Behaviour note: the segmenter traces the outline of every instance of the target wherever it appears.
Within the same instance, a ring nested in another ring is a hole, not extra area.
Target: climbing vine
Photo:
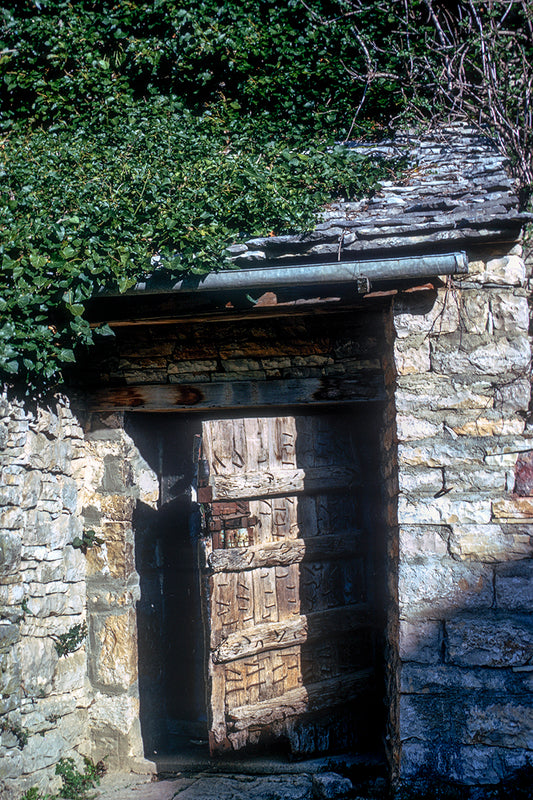
[[[339,144],[350,138],[387,133],[390,122],[405,113],[431,116],[454,103],[455,36],[464,31],[465,9],[478,5],[461,0],[446,5],[445,21],[431,0],[286,0],[197,0],[5,0],[0,13],[0,378],[36,390],[56,385],[64,369],[98,335],[111,335],[106,325],[94,332],[84,317],[85,301],[103,287],[125,291],[157,265],[174,275],[206,272],[226,266],[224,248],[249,237],[309,230],[315,224],[316,213],[328,200],[372,194],[378,180],[398,166],[363,158]],[[485,33],[485,43],[500,42],[502,35],[532,28],[527,3],[489,4],[492,26],[496,7],[503,9],[496,37]],[[472,24],[466,38],[473,91],[460,94],[464,101],[476,95],[479,30]],[[529,38],[515,39],[520,48],[519,69],[530,62]],[[512,96],[517,81],[504,80]],[[529,87],[529,71],[518,87]],[[446,92],[438,90],[447,75]]]

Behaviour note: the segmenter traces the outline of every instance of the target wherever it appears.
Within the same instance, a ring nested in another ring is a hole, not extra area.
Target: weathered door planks
[[[367,591],[367,537],[357,524],[357,491],[360,480],[348,415],[306,415],[209,420],[203,422],[199,499],[204,501],[206,539],[202,558],[204,610],[207,633],[207,679],[211,753],[244,747],[272,737],[291,737],[291,728],[305,726],[312,726],[315,717],[349,704],[372,686],[372,614]]]

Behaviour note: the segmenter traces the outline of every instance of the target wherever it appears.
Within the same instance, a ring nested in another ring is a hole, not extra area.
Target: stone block
[[[129,465],[125,460],[122,454],[106,454],[104,457],[104,469],[100,489],[102,493],[109,494],[122,494],[126,492],[132,484]]]
[[[64,476],[61,489],[61,498],[64,510],[72,513],[76,512],[78,496],[77,486],[75,481],[71,478]]]
[[[529,405],[531,390],[530,381],[526,378],[520,378],[518,377],[510,381],[494,387],[494,408],[501,413],[505,414],[509,414],[515,411],[524,411],[528,409]]]
[[[169,375],[178,375],[194,373],[216,372],[217,367],[217,363],[215,359],[204,358],[200,358],[194,361],[174,361],[168,365],[168,371]]]
[[[97,647],[92,654],[94,661],[91,668],[98,685],[108,687],[119,687],[123,689],[129,688],[137,678],[137,639],[136,616],[132,609],[118,614],[110,614],[106,616],[94,615],[92,621],[92,632],[91,639]]]
[[[12,695],[16,701],[18,707],[20,700],[20,667],[15,650],[6,652],[0,652],[0,699],[5,701]],[[8,703],[6,708],[0,713],[6,713],[12,704]]]
[[[506,699],[509,695],[526,696],[530,693],[527,673],[516,673],[509,669],[478,667],[460,667],[447,664],[407,662],[402,664],[401,675],[401,692],[407,694],[439,695],[450,696],[464,696],[468,692],[472,697],[483,696],[494,698],[497,694]]]
[[[515,467],[514,484],[513,492],[521,496],[533,496],[533,450],[520,455],[517,459]]]
[[[319,800],[333,800],[346,797],[352,792],[353,788],[352,781],[335,772],[326,772],[313,775],[312,780],[313,797]]]
[[[127,452],[127,457],[130,467],[136,492],[142,502],[156,509],[159,497],[159,480],[158,476],[133,445]]]
[[[400,470],[398,476],[400,491],[409,494],[429,493],[433,495],[443,487],[443,474],[441,468],[426,468],[424,465],[417,468],[404,467]]]
[[[486,699],[470,704],[467,708],[464,729],[464,739],[471,744],[505,747],[522,747],[528,750],[533,750],[533,706],[531,698],[522,698],[503,699],[495,702]]]
[[[447,713],[448,699],[439,696],[413,695],[401,695],[399,708],[400,730],[400,737],[402,741],[416,740],[430,742],[438,735],[441,740],[449,740],[449,729],[451,721]]]
[[[504,750],[498,748],[485,746],[480,744],[460,747],[451,745],[440,754],[441,775],[444,780],[449,780],[472,786],[497,785],[505,775],[505,770],[502,757]]]
[[[133,535],[130,523],[113,522],[104,524],[97,532],[98,536],[104,540],[102,544],[90,548],[87,552],[87,569],[89,575],[101,574],[124,579],[129,577],[134,570],[134,556]]]
[[[10,648],[13,644],[17,642],[19,638],[19,626],[10,622],[4,620],[0,620],[0,652],[6,648]]]
[[[462,331],[469,333],[480,334],[486,331],[489,325],[490,301],[490,296],[489,292],[480,292],[477,290],[463,290],[460,294],[456,301],[459,306],[460,327]],[[442,333],[447,332],[443,330]]]
[[[19,800],[20,796],[20,777],[22,769],[22,752],[18,747],[14,747],[7,749],[0,747],[0,755],[2,762],[2,769],[0,775],[0,791],[4,793],[3,781],[6,781],[8,787],[6,791],[8,792],[6,796],[7,800]],[[1,793],[2,800],[4,800],[4,794]],[[12,783],[8,779],[14,779]]]
[[[64,737],[53,730],[49,730],[45,736],[34,735],[29,737],[28,741],[22,752],[22,773],[31,773],[49,766],[55,765],[61,756],[71,749],[71,745]]]
[[[117,695],[112,695],[95,692],[94,701],[91,705],[89,711],[91,725],[95,727],[107,727],[123,735],[129,734],[137,721],[139,713],[139,699],[125,694]]]
[[[494,500],[492,504],[492,513],[495,520],[509,521],[510,520],[526,520],[533,519],[533,497],[523,497],[515,496],[511,498],[505,498]]]
[[[430,339],[424,336],[410,336],[405,339],[397,339],[394,344],[394,356],[397,374],[402,376],[407,375],[426,373],[430,371],[431,367],[430,356]]]
[[[2,585],[0,582],[0,607],[5,606],[11,606],[20,605],[24,597],[24,587],[22,583],[7,583],[5,579]],[[6,608],[3,609],[3,614],[6,615]]]
[[[128,369],[121,371],[117,371],[111,372],[111,378],[120,379],[124,379],[127,385],[148,384],[160,384],[166,382],[167,374],[166,368],[160,369],[155,368],[149,369]]]
[[[500,494],[506,492],[508,488],[508,471],[504,466],[484,464],[469,468],[463,465],[459,469],[449,465],[445,468],[446,488],[451,488],[455,491],[462,493],[471,492],[476,493],[485,493],[489,491]]]
[[[487,453],[487,446],[476,439],[466,440],[467,441],[441,437],[424,440],[417,442],[400,443],[398,447],[398,459],[400,465],[435,467],[449,466],[478,465],[484,466]],[[514,465],[517,454],[513,453],[511,457]],[[504,449],[503,443],[500,449]]]
[[[17,650],[24,687],[24,692],[29,695],[38,694],[40,689],[50,688],[59,657],[55,649],[54,643],[51,638],[31,637],[23,637],[17,646]]]
[[[497,608],[504,610],[530,612],[533,608],[533,561],[530,559],[505,565],[496,569],[495,574],[495,592]],[[533,548],[529,546],[529,554],[531,557]]]
[[[33,697],[31,702],[24,706],[23,713],[24,727],[28,728],[32,733],[55,726],[62,717],[70,716],[76,712],[77,702],[76,698],[74,694],[66,694],[64,695],[56,695],[35,699]]]
[[[415,740],[409,741],[407,740],[402,743],[399,778],[409,790],[412,794],[412,782],[421,776],[427,775],[427,771],[432,758],[435,754],[434,747],[428,743],[422,743]]]
[[[419,440],[420,439],[430,438],[438,434],[442,429],[442,422],[431,421],[423,418],[411,415],[398,414],[396,421],[397,435],[399,441]]]
[[[6,507],[0,510],[0,529],[2,528],[6,530],[19,530],[24,527],[25,519],[23,511],[17,507]]]
[[[507,376],[512,375],[524,374],[528,367],[531,356],[529,342],[525,335],[519,338],[493,337],[486,335],[464,334],[450,334],[431,339],[431,367],[434,372],[446,374],[468,374],[498,375],[503,373]]]
[[[8,427],[6,422],[2,420],[0,423],[0,450],[5,450],[7,446],[9,436]]]
[[[4,576],[13,573],[19,569],[21,556],[21,537],[17,532],[4,531],[0,533],[0,575]]]
[[[457,299],[444,289],[442,289],[428,297],[417,295],[408,296],[402,295],[394,300],[394,321],[395,331],[398,338],[405,338],[414,334],[427,334],[431,332],[442,333],[456,331],[459,324],[459,305]]]
[[[459,610],[471,608],[490,608],[493,596],[491,570],[482,564],[471,562],[458,562],[449,558],[420,557],[416,560],[400,562],[399,571],[399,590],[400,606],[402,617],[416,614],[441,615],[448,615]]]
[[[56,663],[53,677],[52,688],[53,692],[59,695],[66,695],[80,690],[85,687],[85,683],[87,678],[87,655],[85,645],[78,650],[61,657]]]
[[[395,396],[395,401],[398,412],[405,413],[415,413],[415,409],[436,411],[454,409],[484,409],[491,408],[493,404],[494,388],[490,383],[482,380],[472,380],[470,375],[467,380],[458,379],[445,375],[436,375],[432,373],[427,373],[423,375],[407,375],[399,376]]]
[[[525,426],[525,420],[521,417],[515,415],[509,418],[504,418],[498,413],[490,413],[490,411],[486,414],[475,413],[470,419],[465,419],[464,415],[448,414],[445,421],[447,428],[452,430],[457,436],[480,437],[508,436],[519,435],[523,433]]]
[[[192,384],[205,383],[210,382],[212,375],[211,373],[203,372],[188,372],[190,373],[174,374],[170,374],[168,378],[169,383],[187,386]]]
[[[484,279],[486,282],[499,283],[507,285],[520,286],[524,284],[526,276],[525,269],[525,264],[522,258],[518,255],[507,255],[500,258],[493,258],[487,261]]]
[[[22,536],[23,547],[30,546],[45,546],[51,550],[55,550],[69,545],[77,533],[79,524],[75,517],[68,513],[51,514],[46,511],[37,510],[26,515],[26,523]]]
[[[446,783],[453,782],[468,786],[494,786],[512,775],[514,771],[528,765],[528,751],[524,749],[490,746],[481,744],[459,745],[455,742],[446,741],[437,735],[430,741],[405,741],[402,746],[401,777],[408,784],[410,789],[418,788],[422,794],[428,795],[439,781]],[[413,786],[413,781],[419,781],[418,786]],[[478,793],[472,797],[485,796]]]
[[[42,472],[35,470],[28,470],[24,477],[24,479],[21,487],[20,504],[24,508],[33,508],[38,504],[42,491]]]
[[[509,667],[522,666],[530,663],[533,646],[533,623],[528,616],[511,618],[493,613],[487,613],[481,616],[451,619],[446,624],[448,643],[447,662],[460,666]]]
[[[511,252],[505,255],[495,252],[489,256],[484,255],[483,260],[479,259],[473,259],[469,260],[468,277],[469,282],[480,284],[490,284],[504,286],[520,286],[524,284],[526,273],[525,264],[519,252],[515,253]]]
[[[493,294],[490,300],[492,321],[495,330],[506,332],[512,334],[520,330],[527,332],[529,328],[529,310],[527,297],[522,295],[518,296],[507,292],[503,293]]]
[[[410,621],[400,618],[399,629],[399,646],[400,657],[403,662],[415,662],[425,664],[436,664],[441,660],[442,640],[442,623],[434,620],[428,621]],[[402,666],[402,676],[404,667]]]
[[[84,579],[86,571],[86,560],[84,554],[78,549],[71,547],[67,547],[61,552],[62,570],[62,576],[64,581],[73,583]]]
[[[31,596],[27,598],[27,606],[30,613],[35,616],[40,617],[57,616],[55,617],[81,614],[84,609],[85,599],[84,586],[81,584],[68,584],[68,588],[63,583],[64,591],[51,593],[44,596]]]
[[[444,556],[448,556],[448,542],[450,535],[450,528],[446,526],[424,525],[402,525],[399,530],[400,556],[401,560],[415,559],[421,556],[425,557],[429,554],[435,557]]]
[[[29,440],[25,447],[30,448],[30,461],[33,468],[36,469],[54,473],[64,472],[68,473],[69,463],[72,456],[72,445],[70,440],[66,439],[50,439],[43,433],[38,433]]]
[[[451,535],[449,541],[450,552],[452,556],[459,559],[474,560],[486,562],[497,562],[514,560],[533,556],[533,544],[532,537],[526,532],[520,529],[513,531],[511,526],[502,526],[497,524],[475,525],[465,525],[457,524],[451,526]]]
[[[398,503],[398,521],[402,524],[426,524],[445,525],[462,523],[469,524],[490,523],[492,518],[490,497],[481,497],[469,494],[461,494],[452,492],[441,497],[435,498],[400,496]]]
[[[88,606],[92,612],[106,612],[110,610],[116,610],[131,607],[140,599],[140,587],[138,581],[129,580],[127,589],[114,586],[99,585],[90,580],[88,582]]]
[[[131,521],[133,514],[136,503],[136,498],[114,494],[101,496],[100,508],[102,513],[103,519],[110,521]]]

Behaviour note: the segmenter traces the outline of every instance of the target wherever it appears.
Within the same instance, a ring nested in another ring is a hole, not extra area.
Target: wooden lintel
[[[307,713],[325,708],[343,705],[360,696],[363,691],[367,690],[372,683],[375,671],[369,668],[298,688],[290,690],[283,695],[259,702],[255,704],[234,708],[227,712],[228,729],[242,730],[246,728],[260,727],[284,720],[290,717]]]
[[[264,623],[232,633],[225,637],[213,651],[211,656],[214,663],[225,663],[240,658],[248,657],[260,653],[303,644],[315,640],[348,633],[362,628],[369,627],[372,623],[370,611],[366,604],[328,609],[294,617],[274,623]]]
[[[207,567],[214,573],[229,571],[237,572],[264,567],[286,566],[304,561],[342,558],[362,552],[363,544],[360,536],[355,530],[347,533],[316,536],[305,539],[285,539],[278,542],[270,542],[243,547],[213,550],[207,557]]]
[[[153,411],[160,412],[273,407],[279,407],[302,404],[317,405],[341,404],[384,400],[383,379],[377,372],[369,370],[351,377],[290,378],[263,382],[247,380],[228,382],[188,384],[144,384],[97,389],[88,392],[88,408],[93,412],[132,411]]]

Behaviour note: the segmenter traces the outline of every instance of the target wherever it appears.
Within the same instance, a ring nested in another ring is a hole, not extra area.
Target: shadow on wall
[[[400,702],[401,774],[406,784],[419,785],[420,791],[430,783],[436,798],[438,782],[472,786],[506,786],[516,773],[530,774],[533,767],[533,624],[526,588],[533,576],[531,559],[523,559],[497,564],[461,560],[448,554],[450,529],[427,525],[423,534],[413,526],[405,526],[400,537],[407,551],[417,537],[416,555],[407,553],[400,566],[400,584],[408,585],[418,602],[410,605],[410,618],[400,620],[401,696]],[[479,527],[477,536],[494,534]]]

